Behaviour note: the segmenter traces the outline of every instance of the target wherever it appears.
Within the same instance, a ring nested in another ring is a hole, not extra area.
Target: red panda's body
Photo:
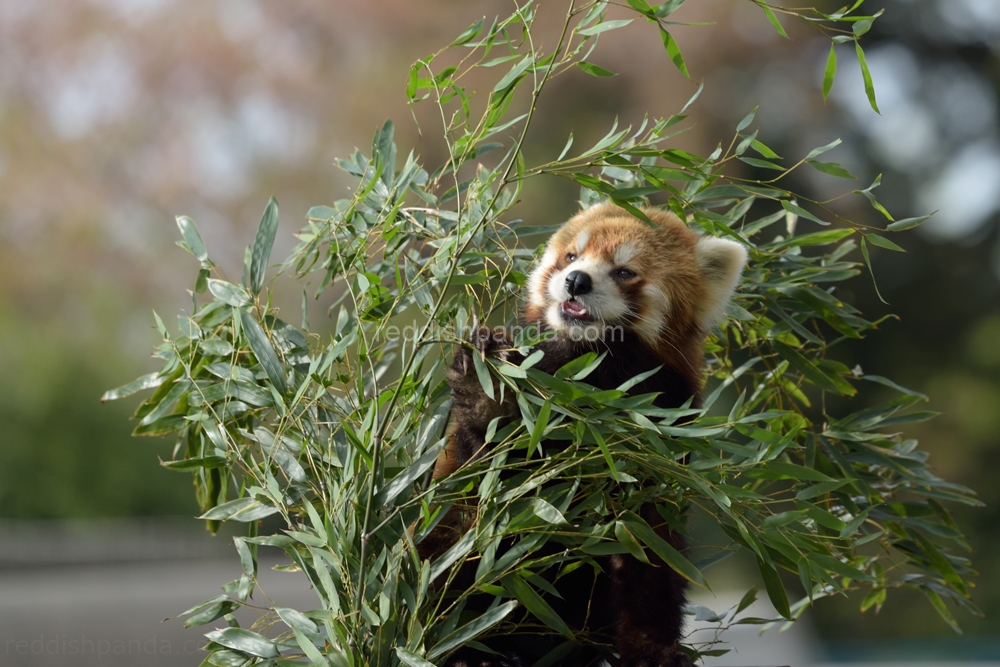
[[[643,372],[661,369],[632,388],[629,393],[657,393],[656,407],[675,408],[690,400],[698,404],[703,370],[702,346],[706,332],[721,318],[746,261],[746,251],[737,243],[697,234],[671,214],[653,208],[643,211],[658,227],[651,226],[612,204],[603,204],[580,212],[555,233],[530,277],[528,299],[522,313],[523,323],[556,333],[538,346],[545,354],[535,368],[551,373],[588,351],[608,352],[586,381],[599,389],[614,389]],[[547,600],[572,629],[606,635],[620,656],[617,667],[671,667],[690,663],[675,647],[681,633],[685,580],[650,553],[651,567],[629,556],[608,556],[598,576],[584,567],[556,582],[561,598],[549,596]],[[501,403],[486,396],[472,367],[470,350],[462,347],[448,373],[453,402],[448,444],[435,465],[434,478],[445,476],[481,453],[490,421],[517,412],[509,400]],[[530,664],[541,657],[528,641],[520,646],[495,646],[507,658],[461,651],[451,662],[456,666]],[[450,516],[419,547],[425,558],[437,554],[461,532],[458,516]],[[474,342],[481,352],[517,358],[505,336],[484,330]],[[684,547],[680,536],[670,531],[651,504],[642,509],[643,518],[678,549]],[[584,649],[562,664],[594,664],[603,656],[597,651]]]

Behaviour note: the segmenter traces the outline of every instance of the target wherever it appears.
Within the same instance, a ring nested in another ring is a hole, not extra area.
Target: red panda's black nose
[[[592,282],[591,277],[587,273],[580,271],[573,271],[566,277],[566,288],[571,296],[585,295],[592,291]]]

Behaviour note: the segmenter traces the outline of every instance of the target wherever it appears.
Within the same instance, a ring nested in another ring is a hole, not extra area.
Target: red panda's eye
[[[573,253],[568,253],[566,256],[566,261],[569,262],[574,262],[577,257],[577,255]]]
[[[616,276],[623,279],[629,279],[635,277],[637,274],[629,269],[625,268],[621,268],[616,271]]]

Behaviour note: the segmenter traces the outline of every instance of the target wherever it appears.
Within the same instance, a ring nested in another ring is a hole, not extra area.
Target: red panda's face
[[[741,245],[712,237],[700,237],[673,216],[659,211],[646,211],[659,227],[653,227],[611,204],[588,208],[569,221],[549,241],[545,253],[530,276],[527,320],[542,322],[551,329],[576,341],[604,340],[610,336],[624,341],[631,332],[655,348],[667,337],[687,336],[690,331],[707,329],[725,308],[747,257]]]
[[[576,340],[601,340],[610,333],[608,329],[630,325],[640,329],[649,324],[652,331],[657,331],[665,320],[667,303],[651,280],[656,277],[638,239],[622,235],[622,230],[606,224],[585,226],[569,238],[551,243],[541,265],[547,268],[545,284],[537,287],[545,292],[539,295],[545,303],[544,319],[552,330],[564,331]]]

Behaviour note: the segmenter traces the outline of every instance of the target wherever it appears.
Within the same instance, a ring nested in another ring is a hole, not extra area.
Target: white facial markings
[[[639,252],[640,248],[632,240],[621,244],[615,249],[614,256],[614,263],[619,266],[624,266],[629,264],[636,256]]]
[[[544,277],[556,263],[557,259],[557,253],[554,248],[548,247],[536,266],[529,276],[528,281],[528,285],[529,303],[534,306],[542,307],[546,304],[545,292]]]
[[[549,278],[547,293],[549,299],[557,305],[574,297],[566,289],[566,278],[572,271],[582,271],[591,277],[592,290],[586,294],[576,296],[575,299],[584,305],[595,320],[607,322],[617,322],[629,313],[629,308],[617,285],[610,274],[614,267],[608,262],[599,258],[583,257],[571,263],[561,270],[552,272]],[[555,315],[562,319],[557,310]]]
[[[664,317],[669,313],[670,305],[668,296],[658,286],[648,283],[643,286],[642,290],[650,306],[650,310],[655,310]]]
[[[555,331],[561,331],[567,329],[568,325],[561,315],[560,306],[561,302],[554,302],[545,311],[545,318],[546,322],[551,329]]]
[[[670,307],[668,297],[660,288],[652,284],[647,283],[642,289],[646,304],[645,310],[636,319],[632,326],[639,336],[651,344],[656,344],[662,337]]]
[[[630,327],[645,341],[651,345],[655,346],[662,336],[662,332],[664,323],[661,318],[653,317],[647,315],[643,315],[635,320]]]
[[[579,255],[583,253],[585,249],[590,237],[590,233],[588,230],[584,230],[577,235],[575,242],[575,254]]]

